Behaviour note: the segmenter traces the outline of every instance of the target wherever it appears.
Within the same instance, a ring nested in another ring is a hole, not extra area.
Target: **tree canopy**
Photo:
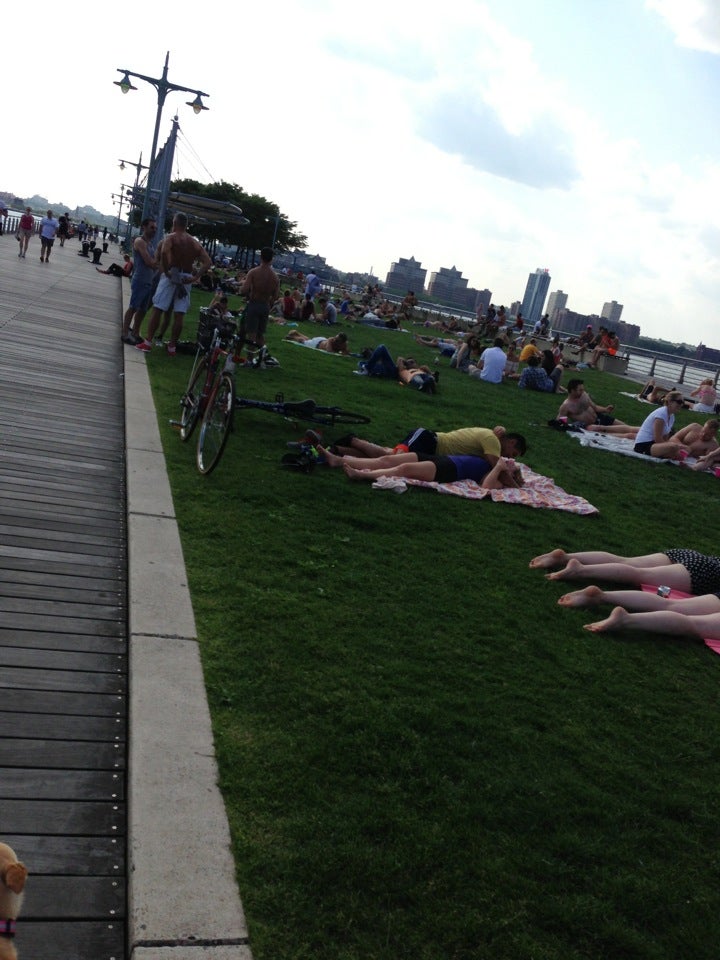
[[[226,246],[233,246],[247,254],[266,246],[272,246],[279,251],[307,248],[307,237],[297,231],[297,224],[282,213],[277,205],[257,194],[247,194],[236,184],[221,181],[204,185],[192,179],[172,180],[171,190],[232,203],[240,207],[250,223],[244,226],[219,223],[215,224],[203,223],[191,224],[192,232],[207,242],[213,242]]]

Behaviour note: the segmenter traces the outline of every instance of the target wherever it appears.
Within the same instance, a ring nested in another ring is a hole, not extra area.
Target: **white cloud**
[[[720,55],[720,6],[716,0],[646,0],[646,6],[664,18],[675,35],[676,41],[680,46]]]

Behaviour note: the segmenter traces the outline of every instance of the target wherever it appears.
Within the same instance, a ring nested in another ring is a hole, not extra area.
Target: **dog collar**
[[[14,937],[16,932],[16,919],[6,919],[4,920],[0,920],[0,936],[9,937]]]

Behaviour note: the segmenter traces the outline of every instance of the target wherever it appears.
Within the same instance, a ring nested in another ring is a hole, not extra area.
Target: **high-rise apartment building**
[[[558,290],[551,293],[549,297],[546,312],[549,316],[550,326],[554,323],[557,318],[558,311],[565,309],[567,305],[568,295],[561,290]]]
[[[386,278],[385,285],[387,289],[405,293],[411,289],[419,298],[424,290],[427,270],[412,256],[410,259],[400,258],[398,262],[393,262]]]
[[[462,273],[454,266],[450,268],[442,268],[438,271],[431,273],[428,288],[428,293],[438,300],[450,306],[454,306],[464,309],[472,309],[471,299],[474,303],[476,291],[472,291],[468,295],[468,282],[467,278],[462,277]]]
[[[613,301],[604,303],[601,313],[601,318],[608,320],[609,324],[614,326],[619,323],[623,309],[623,305]]]
[[[474,306],[475,311],[479,311],[485,316],[492,301],[492,292],[486,288],[485,289],[476,291]]]
[[[529,275],[525,293],[522,303],[522,314],[526,324],[533,325],[542,317],[543,307],[551,279],[548,268],[537,268],[535,272]]]

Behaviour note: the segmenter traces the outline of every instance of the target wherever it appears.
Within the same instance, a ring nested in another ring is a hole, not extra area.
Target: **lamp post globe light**
[[[195,95],[195,99],[187,102],[196,114],[208,109],[202,101],[202,97],[210,97],[206,92],[173,83],[167,80],[169,57],[169,52],[167,52],[162,75],[160,78],[149,77],[126,69],[117,68],[117,72],[122,74],[121,80],[114,82],[124,94],[139,89],[133,85],[131,78],[142,80],[154,86],[157,92],[157,111],[149,165],[148,182],[143,203],[142,220],[149,215],[150,193],[150,188],[156,156],[159,131],[163,108],[168,93],[172,91],[184,92]]]

